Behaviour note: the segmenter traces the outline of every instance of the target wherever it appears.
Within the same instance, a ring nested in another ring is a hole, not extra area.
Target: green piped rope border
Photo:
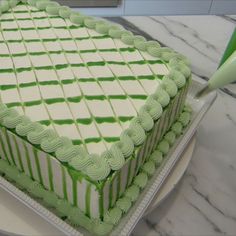
[[[87,154],[81,156],[83,152],[78,148],[77,155],[71,155],[70,151],[73,145],[72,141],[63,137],[59,137],[51,130],[44,129],[44,127],[30,121],[24,116],[19,116],[13,109],[9,109],[3,105],[0,106],[0,123],[7,128],[16,129],[16,133],[21,136],[27,137],[28,141],[34,144],[40,145],[45,152],[55,153],[55,155],[61,162],[67,162],[73,167],[89,176],[93,180],[100,181],[106,178],[109,174],[111,170],[115,171],[121,169],[125,162],[125,159],[132,155],[135,146],[139,146],[144,143],[148,131],[152,129],[154,122],[159,119],[162,114],[162,109],[168,105],[170,98],[175,96],[179,88],[183,87],[187,78],[189,78],[191,72],[188,66],[189,63],[185,57],[168,48],[161,48],[159,44],[155,41],[147,42],[142,36],[135,36],[130,32],[125,30],[119,26],[111,25],[105,21],[97,20],[94,18],[82,15],[77,12],[73,12],[69,7],[61,6],[58,3],[46,0],[2,0],[0,8],[0,14],[6,12],[12,7],[16,6],[20,2],[27,3],[32,6],[34,6],[40,10],[44,10],[51,15],[59,15],[60,17],[69,19],[76,25],[81,25],[95,30],[99,33],[104,34],[104,38],[108,36],[119,39],[124,43],[140,50],[148,52],[150,55],[165,61],[169,62],[170,74],[163,77],[161,87],[153,95],[149,96],[145,104],[140,110],[136,118],[135,116],[130,124],[130,127],[121,134],[120,141],[113,144],[110,150],[104,152],[100,158],[93,159]],[[103,173],[101,176],[97,173]],[[64,152],[67,148],[68,152]],[[87,162],[86,166],[83,164]],[[83,168],[80,168],[81,164]]]
[[[22,172],[18,170],[15,166],[9,165],[7,161],[0,159],[0,171],[4,173],[9,178],[28,191],[35,197],[41,198],[47,206],[55,208],[61,216],[66,216],[71,223],[75,226],[81,226],[85,228],[89,231],[97,235],[106,235],[110,233],[114,226],[118,224],[122,216],[126,214],[138,198],[140,191],[145,188],[149,178],[151,178],[157,168],[161,168],[165,163],[167,159],[165,157],[169,151],[169,149],[174,143],[176,138],[182,134],[183,130],[188,124],[190,122],[191,114],[191,110],[189,106],[184,108],[177,121],[171,126],[169,130],[163,138],[163,139],[157,146],[156,150],[154,150],[146,162],[144,163],[142,168],[138,174],[134,179],[132,184],[116,202],[114,206],[105,213],[103,220],[89,218],[90,214],[88,202],[86,200],[86,213],[81,212],[79,208],[70,204],[67,200],[59,198],[54,192],[47,190],[40,184],[36,181],[33,180]],[[87,186],[87,194],[90,195],[90,185]]]

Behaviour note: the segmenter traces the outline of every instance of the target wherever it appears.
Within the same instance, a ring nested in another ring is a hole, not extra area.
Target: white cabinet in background
[[[219,14],[236,14],[236,0],[122,0],[122,4],[117,7],[99,8],[76,8],[80,11],[84,13],[89,15],[108,16],[135,15],[196,15]]]

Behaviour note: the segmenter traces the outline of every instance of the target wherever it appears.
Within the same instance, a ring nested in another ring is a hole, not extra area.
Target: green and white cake
[[[0,171],[37,197],[42,198],[46,204],[55,208],[73,223],[78,224],[97,234],[107,234],[119,220],[129,209],[147,183],[148,179],[161,164],[170,147],[190,120],[190,110],[184,105],[191,75],[187,59],[169,48],[161,47],[157,41],[146,41],[143,37],[134,35],[120,26],[109,23],[103,20],[85,16],[55,2],[44,0],[30,0],[26,1],[10,0],[2,0],[0,8],[0,153]]]

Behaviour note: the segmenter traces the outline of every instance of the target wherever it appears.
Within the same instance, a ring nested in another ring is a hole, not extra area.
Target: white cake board
[[[2,189],[0,189],[0,234],[2,233],[6,235],[44,235],[62,235],[62,232],[59,231],[54,227],[23,204],[8,193]],[[191,159],[193,152],[195,144],[195,137],[193,137],[184,153],[167,179],[165,183],[158,193],[156,198],[146,211],[146,215],[158,206],[168,196],[178,183],[185,172]]]

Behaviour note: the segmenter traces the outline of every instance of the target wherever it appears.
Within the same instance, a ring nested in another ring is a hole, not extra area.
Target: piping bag
[[[236,81],[236,51],[234,51],[231,55],[218,69],[208,81],[206,85],[194,96],[197,98],[199,98],[206,95],[212,91],[222,87],[235,81]]]

